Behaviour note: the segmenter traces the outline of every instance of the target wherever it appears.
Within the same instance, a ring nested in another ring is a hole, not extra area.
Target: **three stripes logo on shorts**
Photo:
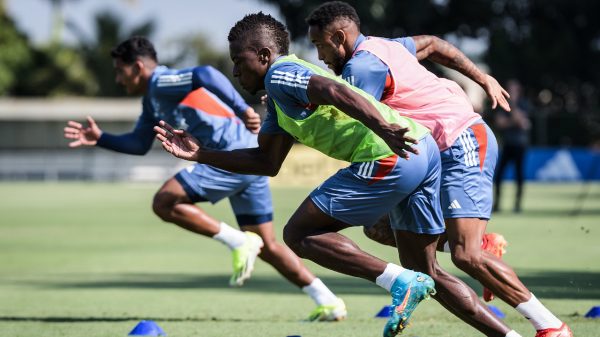
[[[307,89],[308,82],[311,76],[302,76],[289,72],[285,72],[277,70],[274,70],[271,79],[270,84],[279,84],[294,87],[298,87],[303,89]]]
[[[465,164],[468,167],[475,166],[479,166],[479,161],[477,147],[475,144],[471,135],[470,128],[460,134],[459,139],[462,146],[463,147]]]
[[[368,162],[364,162],[360,164],[358,171],[358,175],[364,178],[371,178],[375,164],[375,161],[370,161]]]
[[[459,209],[463,208],[461,206],[456,199],[454,200],[453,200],[448,208],[449,209]]]

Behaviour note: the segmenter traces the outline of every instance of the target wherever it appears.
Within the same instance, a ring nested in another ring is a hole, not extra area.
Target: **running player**
[[[143,155],[150,151],[154,138],[153,128],[161,119],[187,130],[200,140],[204,148],[219,150],[231,150],[256,146],[260,117],[245,102],[222,73],[210,66],[202,66],[180,70],[170,69],[158,64],[156,52],[151,42],[142,37],[133,37],[118,45],[111,53],[116,74],[116,82],[124,86],[130,95],[143,95],[142,104],[143,110],[133,131],[122,135],[113,135],[102,131],[92,118],[88,117],[89,126],[85,127],[71,120],[65,130],[65,137],[73,140],[69,147],[97,146],[123,153]],[[212,238],[226,245],[232,251],[234,272],[230,280],[230,286],[241,286],[250,275],[257,255],[275,268],[286,278],[305,292],[316,302],[317,308],[309,315],[310,320],[330,321],[343,319],[346,315],[345,304],[304,266],[301,261],[288,247],[275,241],[272,220],[272,203],[267,177],[236,174],[204,164],[195,164],[183,170],[165,182],[155,195],[152,206],[155,213],[164,221],[173,223],[189,231]],[[225,198],[229,200],[241,230],[235,229],[222,221],[216,220],[194,203],[203,202],[215,203]]]
[[[453,306],[464,315],[465,319],[490,336],[505,336],[506,327],[481,305],[473,306],[466,302],[476,296],[470,288],[440,268],[435,257],[437,239],[444,230],[443,221],[438,199],[440,160],[437,146],[426,128],[404,117],[364,92],[335,77],[323,69],[288,54],[289,38],[284,26],[268,14],[250,14],[234,25],[229,34],[230,54],[234,64],[234,75],[245,89],[253,94],[266,88],[268,115],[260,131],[257,148],[228,151],[215,151],[205,148],[190,135],[163,122],[155,130],[165,149],[177,157],[208,164],[234,172],[276,176],[295,139],[332,157],[350,162],[350,166],[339,171],[311,193],[295,212],[284,229],[284,240],[297,254],[332,270],[371,281],[392,293],[393,314],[384,330],[384,336],[394,336],[405,328],[408,319],[418,303],[433,292],[433,281],[431,277],[376,258],[362,251],[354,242],[337,232],[351,226],[371,225],[383,214],[390,213],[395,236],[413,239],[412,245],[398,245],[403,263],[420,267],[440,282],[437,289],[445,298],[454,296]],[[405,140],[418,142],[415,149],[405,144]],[[476,311],[471,318],[469,310]]]
[[[448,43],[430,36],[421,36],[399,39],[387,39],[363,36],[360,32],[360,21],[354,8],[346,3],[337,1],[321,4],[307,19],[310,38],[317,48],[320,57],[334,72],[393,108],[427,126],[431,130],[441,152],[442,166],[441,200],[453,262],[461,269],[477,280],[529,320],[537,331],[536,337],[572,336],[569,327],[554,315],[525,287],[511,268],[499,258],[481,249],[483,234],[490,218],[492,205],[492,179],[497,157],[497,144],[493,133],[474,110],[462,89],[454,82],[435,76],[419,64],[417,60],[429,57],[443,64],[456,68],[481,85],[492,99],[494,107],[497,101],[504,109],[509,109],[505,97],[506,93],[493,78],[483,73],[459,51]]]

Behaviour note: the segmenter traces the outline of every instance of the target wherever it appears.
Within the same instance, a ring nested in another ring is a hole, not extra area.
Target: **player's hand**
[[[87,119],[88,125],[89,126],[85,127],[80,123],[73,121],[68,121],[67,125],[64,129],[64,137],[68,139],[72,139],[75,140],[69,143],[69,147],[73,148],[81,146],[95,146],[102,133],[101,129],[97,125],[92,117],[88,116]]]
[[[489,75],[486,75],[486,81],[482,87],[486,92],[492,103],[492,109],[495,109],[498,105],[506,111],[510,111],[511,109],[507,99],[511,97],[506,90],[501,86],[495,78]]]
[[[397,124],[390,124],[385,130],[385,132],[381,137],[386,143],[394,153],[395,153],[400,157],[405,159],[409,159],[409,153],[419,154],[418,150],[410,145],[413,144],[418,144],[418,140],[415,139],[406,135],[409,131],[409,127],[402,127]]]
[[[255,112],[253,108],[249,107],[244,113],[242,117],[242,119],[247,129],[253,133],[258,133],[260,129],[261,123],[260,116],[259,114]]]
[[[185,131],[183,130],[177,130],[167,123],[161,120],[159,126],[155,126],[154,130],[156,133],[156,137],[162,144],[163,148],[174,156],[183,159],[191,161],[198,161],[200,151],[201,147],[199,141],[194,137]]]

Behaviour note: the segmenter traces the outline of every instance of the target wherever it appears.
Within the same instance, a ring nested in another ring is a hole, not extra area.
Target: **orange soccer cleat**
[[[504,237],[500,234],[494,233],[487,233],[483,235],[482,245],[482,249],[490,253],[499,258],[502,258],[502,254],[506,253],[505,247],[507,246],[507,242]],[[494,295],[489,289],[484,287],[483,292],[483,299],[488,302],[494,299]]]
[[[573,334],[569,327],[564,322],[561,327],[557,328],[551,328],[540,330],[538,330],[535,336],[536,337],[573,337]]]

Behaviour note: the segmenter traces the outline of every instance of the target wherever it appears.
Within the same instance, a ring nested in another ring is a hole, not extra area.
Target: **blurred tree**
[[[142,24],[129,29],[125,29],[122,19],[118,16],[110,12],[101,12],[95,16],[95,36],[91,37],[85,36],[82,30],[77,27],[74,23],[67,21],[67,27],[78,37],[79,43],[78,51],[83,58],[87,68],[91,73],[98,87],[96,95],[101,96],[125,96],[125,91],[119,86],[115,85],[114,78],[114,73],[110,53],[111,49],[124,40],[135,35],[140,35],[150,38],[154,30],[154,21],[149,20]]]
[[[5,14],[3,3],[0,3],[0,96],[6,95],[13,86],[16,81],[20,71],[31,63],[32,55],[32,51],[28,43],[27,37],[18,30],[13,20]]]
[[[590,125],[599,125],[600,61],[600,21],[596,17],[600,10],[600,1],[588,0],[473,0],[469,1],[453,0],[378,0],[368,1],[348,0],[347,2],[356,8],[361,20],[362,30],[365,34],[394,37],[398,36],[427,34],[440,36],[459,44],[466,39],[475,38],[488,46],[482,57],[495,76],[502,82],[510,78],[518,78],[526,89],[526,95],[538,106],[538,113],[550,119],[540,118],[541,129],[549,129],[548,134],[538,134],[535,142],[557,144],[562,135],[568,135],[575,144],[585,144],[595,137],[600,137],[600,131]],[[307,29],[304,19],[316,7],[324,1],[313,0],[263,0],[278,6],[287,24],[293,39],[298,40],[305,38]],[[566,128],[561,120],[569,120],[571,125]]]
[[[169,49],[178,51],[171,59],[166,61],[160,60],[162,64],[171,64],[177,67],[203,65],[209,65],[214,67],[223,73],[232,83],[237,90],[249,104],[255,104],[260,103],[260,98],[250,94],[243,90],[236,79],[234,79],[232,71],[233,64],[230,59],[228,51],[224,51],[215,48],[208,38],[204,35],[200,33],[193,36],[187,37],[173,41]]]

